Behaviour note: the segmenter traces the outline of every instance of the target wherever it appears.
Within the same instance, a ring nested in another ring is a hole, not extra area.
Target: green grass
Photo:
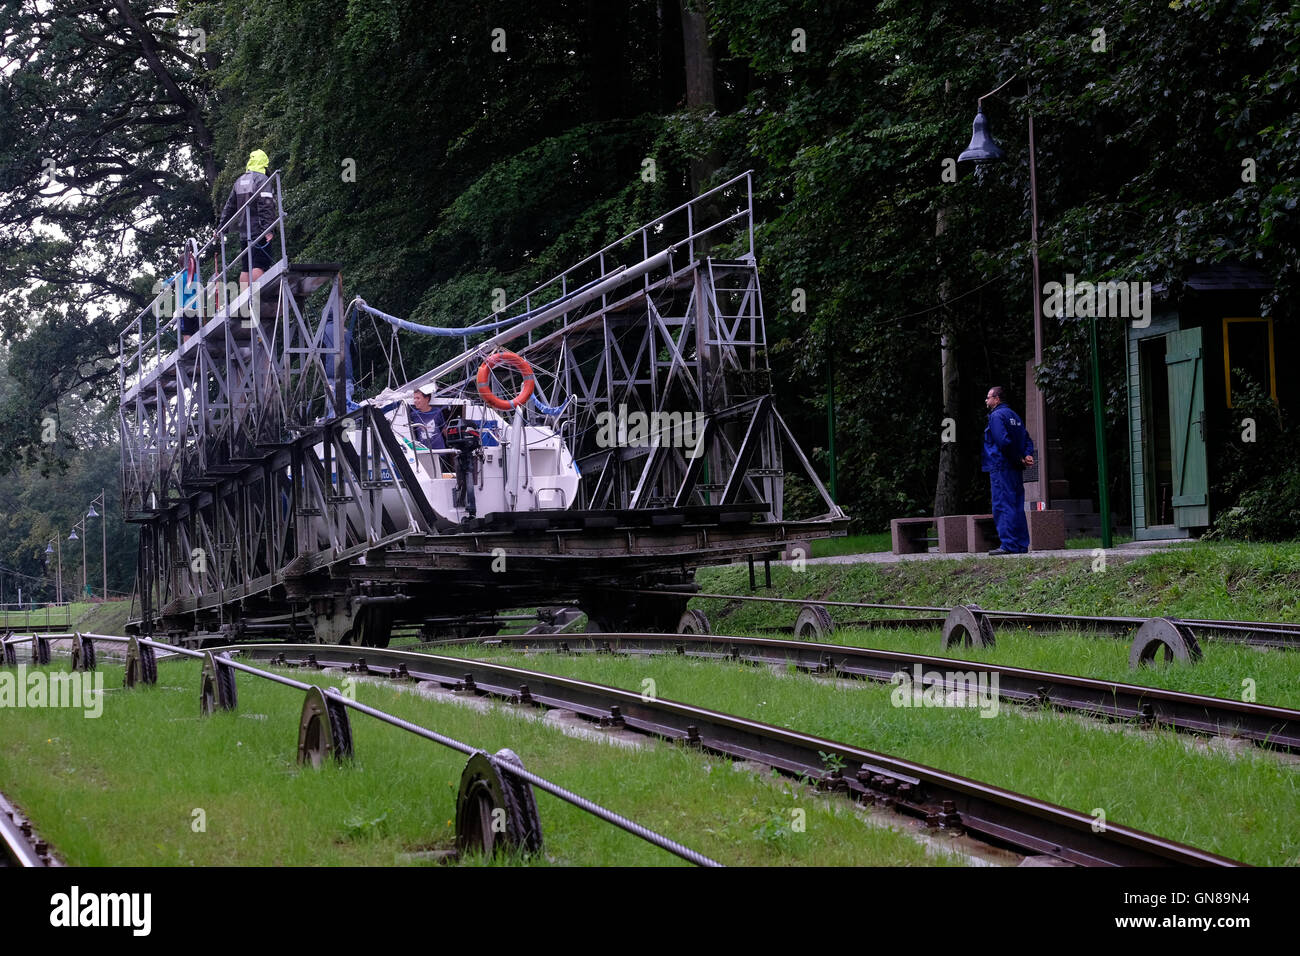
[[[1092,571],[1092,558],[1015,561],[937,561],[884,565],[822,565],[796,572],[787,565],[773,566],[773,597],[945,606],[972,602],[988,608],[1145,617],[1161,615],[1272,620],[1300,620],[1300,545],[1196,545],[1120,561],[1109,560],[1105,572]],[[1127,668],[1131,637],[1091,635],[1070,630],[1039,630],[1032,626],[1004,624],[997,629],[997,646],[992,649],[955,648],[944,652],[938,629],[855,629],[846,623],[830,638],[831,642],[969,659],[1237,699],[1253,684],[1256,702],[1300,709],[1300,651],[1266,650],[1209,639],[1201,641],[1204,658],[1193,666],[1151,667],[1135,672]],[[787,637],[760,628],[793,624],[800,605],[696,599],[690,605],[706,611],[715,634]],[[745,569],[703,569],[698,575],[705,590],[749,595]],[[891,614],[887,612],[830,607],[831,617],[840,622]]]
[[[1100,723],[1060,714],[1035,715],[1009,706],[989,720],[973,709],[917,709],[893,707],[890,687],[868,683],[834,684],[792,671],[782,674],[738,664],[667,657],[629,659],[610,656],[524,655],[508,651],[486,652],[482,648],[459,652],[637,691],[646,677],[654,678],[661,697],[697,704],[902,757],[1012,789],[1087,813],[1101,807],[1109,822],[1133,826],[1247,862],[1265,865],[1300,865],[1300,770],[1271,754],[1253,751],[1235,757],[1194,747],[1185,737],[1167,731],[1148,734],[1121,733]]]
[[[945,651],[939,629],[837,629],[826,642],[986,662],[1239,700],[1249,691],[1256,703],[1300,709],[1300,651],[1272,650],[1214,641],[1202,641],[1203,659],[1193,664],[1158,664],[1133,671],[1128,666],[1130,640],[1075,632],[1042,632],[1023,626],[1004,625],[997,629],[995,648],[956,647]],[[789,638],[785,635],[752,634],[758,636]],[[785,615],[793,621],[792,610]]]
[[[1101,537],[1079,537],[1066,539],[1065,547],[1069,549],[1083,549],[1090,550],[1102,547]],[[1112,534],[1112,546],[1130,543],[1134,539],[1130,536]]]
[[[49,607],[34,607],[29,610],[7,610],[0,613],[0,627],[20,630],[29,626],[43,627],[47,625],[58,627],[66,626],[68,622],[76,620],[77,606],[73,604],[73,612],[70,618],[68,608],[55,606]]]
[[[108,698],[98,720],[71,710],[24,710],[5,713],[0,767],[5,793],[30,815],[39,831],[73,865],[391,865],[415,862],[407,854],[452,846],[455,792],[465,757],[359,714],[352,719],[357,758],[353,766],[310,771],[295,765],[301,693],[240,674],[238,712],[199,718],[197,662],[163,661],[157,687],[123,691],[119,666],[102,665]],[[799,783],[735,769],[730,762],[664,743],[637,752],[568,736],[500,707],[485,713],[363,683],[356,689],[361,700],[490,751],[509,745],[531,770],[725,863],[736,865],[931,865],[943,863],[907,834],[863,823],[844,798],[816,796]],[[537,794],[546,843],[539,865],[673,865],[678,859],[546,794]],[[794,810],[805,810],[806,829],[799,831]],[[192,827],[201,808],[207,830]],[[309,679],[324,684],[334,680],[315,673]]]
[[[50,607],[47,614],[46,608],[35,608],[30,611],[0,611],[0,628],[20,629],[27,624],[44,626],[47,620],[55,626],[101,633],[122,633],[120,628],[125,625],[131,604],[130,600],[115,600],[107,602],[75,601],[65,607]],[[100,625],[106,625],[117,629],[111,631]]]
[[[813,558],[839,555],[891,551],[892,544],[890,532],[879,533],[815,539],[811,543],[813,552],[808,556]]]
[[[989,609],[1102,615],[1199,617],[1221,619],[1300,621],[1300,543],[1253,545],[1230,543],[1200,543],[1129,557],[1108,551],[1105,571],[1095,571],[1092,553],[1081,552],[1079,558],[945,559],[878,564],[810,565],[797,572],[786,562],[772,566],[773,590],[752,592],[757,595],[950,607],[962,603],[977,603]],[[770,605],[737,602],[734,608],[715,601],[698,603],[718,627],[752,627],[767,622]],[[700,569],[696,577],[704,591],[741,594],[748,593],[748,571],[742,566]]]

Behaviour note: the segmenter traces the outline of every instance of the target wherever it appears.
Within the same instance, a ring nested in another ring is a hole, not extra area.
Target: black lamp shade
[[[973,123],[972,137],[969,146],[958,157],[958,162],[972,161],[978,164],[1001,160],[1005,158],[1004,152],[996,143],[988,132],[986,119],[981,109],[977,113]]]

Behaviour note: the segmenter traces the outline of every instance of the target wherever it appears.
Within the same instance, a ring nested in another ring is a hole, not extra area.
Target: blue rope
[[[358,297],[355,303],[373,315],[399,328],[420,334],[436,336],[455,337],[462,337],[481,332],[490,331],[528,319],[542,311],[574,297],[592,287],[609,276],[602,276],[568,292],[552,301],[538,306],[521,314],[494,322],[462,328],[440,327],[419,324],[387,314],[370,306]]]
[[[518,322],[521,318],[526,318],[528,314],[508,318],[497,322],[464,328],[437,327],[419,324],[390,315],[374,308],[362,301],[358,301],[356,306],[401,329],[425,335],[452,337],[461,337],[483,331],[489,331]]]
[[[563,413],[572,399],[572,395],[568,396],[559,406],[548,406],[539,401],[535,394],[530,398],[530,402],[534,409],[544,416],[557,416]]]

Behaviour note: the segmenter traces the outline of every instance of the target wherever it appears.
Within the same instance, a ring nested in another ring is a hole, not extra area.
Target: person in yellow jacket
[[[250,275],[255,282],[274,262],[270,249],[278,216],[275,198],[266,173],[269,163],[268,155],[260,149],[251,151],[245,171],[235,182],[223,208],[217,232],[218,236],[237,227],[241,238],[241,263],[240,286],[247,285]]]

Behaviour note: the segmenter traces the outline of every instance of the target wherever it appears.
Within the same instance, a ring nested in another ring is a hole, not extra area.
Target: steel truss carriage
[[[753,252],[751,181],[746,173],[641,228],[546,283],[502,311],[525,318],[405,386],[344,415],[344,303],[338,266],[291,264],[284,253],[253,290],[213,298],[199,332],[178,349],[174,313],[151,306],[121,336],[120,420],[125,514],[140,525],[141,630],[172,635],[282,633],[334,642],[386,645],[394,623],[482,634],[498,611],[514,607],[578,605],[599,629],[675,630],[685,604],[681,597],[632,596],[632,588],[691,586],[696,566],[780,555],[790,544],[843,531],[847,523],[802,453],[773,401],[758,272]],[[539,510],[535,502],[456,522],[434,506],[386,400],[409,393],[411,384],[433,383],[435,396],[473,396],[472,381],[485,356],[505,346],[532,365],[540,402],[565,407],[547,420],[572,455],[579,476],[575,500]],[[789,515],[786,488],[790,475],[797,475],[807,515]],[[207,246],[198,256],[216,260],[218,278],[233,277],[240,265]],[[636,412],[666,428],[619,430]]]

